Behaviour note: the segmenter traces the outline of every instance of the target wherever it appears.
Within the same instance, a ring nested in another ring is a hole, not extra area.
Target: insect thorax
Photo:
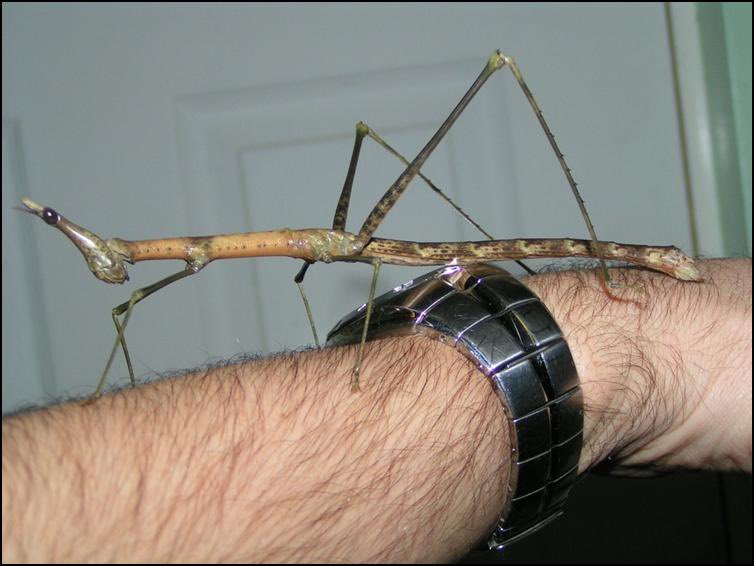
[[[363,245],[358,239],[356,235],[344,231],[317,229],[299,231],[303,237],[298,239],[302,247],[306,248],[310,254],[313,261],[321,261],[327,263],[334,261],[338,258],[357,256],[361,252]]]

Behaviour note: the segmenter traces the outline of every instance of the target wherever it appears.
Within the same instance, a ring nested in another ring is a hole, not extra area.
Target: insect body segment
[[[72,241],[83,255],[89,268],[97,278],[108,283],[121,284],[129,279],[126,267],[124,262],[134,263],[122,241],[117,239],[105,241],[95,234],[84,228],[71,222],[51,208],[41,206],[28,198],[23,198],[22,202],[27,209],[22,209],[39,217],[46,223],[59,229]]]
[[[304,229],[300,230],[280,229],[268,231],[225,234],[197,237],[185,237],[130,241],[120,240],[127,249],[129,257],[134,261],[181,259],[185,261],[191,266],[200,268],[213,260],[258,257],[287,257],[304,259],[309,262],[331,262],[340,258],[358,255],[362,248],[356,236],[344,231],[321,229]]]
[[[645,246],[602,241],[598,242],[599,252],[595,251],[593,240],[565,239],[521,239],[457,242],[416,242],[373,238],[361,253],[362,257],[379,259],[384,263],[403,265],[471,264],[524,258],[597,257],[598,253],[605,259],[635,264],[664,273],[683,281],[701,281],[701,276],[692,259],[675,246]]]
[[[294,242],[303,250],[308,250],[310,257],[304,258],[312,262],[321,261],[327,263],[343,258],[358,256],[364,247],[355,235],[345,231],[333,230],[312,229],[305,231],[294,231],[298,236]]]

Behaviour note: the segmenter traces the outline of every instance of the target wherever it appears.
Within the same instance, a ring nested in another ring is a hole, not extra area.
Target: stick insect
[[[492,261],[534,258],[586,257],[598,259],[606,285],[611,281],[606,260],[618,260],[662,272],[679,280],[695,281],[701,278],[692,259],[673,246],[648,246],[623,244],[599,240],[569,167],[533,95],[514,60],[496,50],[489,58],[482,71],[436,132],[414,159],[410,162],[364,123],[358,122],[350,163],[330,229],[281,230],[130,241],[116,238],[105,240],[88,230],[73,223],[51,208],[40,205],[28,198],[22,199],[23,211],[31,213],[63,232],[83,254],[89,268],[97,278],[107,283],[120,284],[128,280],[126,263],[151,260],[180,259],[186,262],[184,269],[133,292],[128,300],[113,308],[111,316],[118,334],[91,400],[101,395],[119,344],[125,357],[131,383],[135,384],[134,372],[124,333],[135,305],[166,286],[197,273],[211,262],[220,259],[279,256],[302,259],[304,263],[294,279],[301,293],[315,340],[319,344],[311,312],[302,285],[308,267],[315,262],[362,262],[371,264],[373,271],[368,297],[364,329],[350,384],[353,390],[359,390],[359,375],[379,270],[382,263],[409,265],[473,264]],[[524,239],[496,240],[475,222],[419,170],[470,102],[492,74],[505,67],[510,70],[527,100],[558,161],[579,208],[591,239]],[[484,234],[487,240],[459,242],[417,242],[378,238],[373,236],[378,227],[411,182],[417,176]],[[346,228],[351,192],[362,144],[368,136],[407,166],[370,212],[358,233],[347,232]]]

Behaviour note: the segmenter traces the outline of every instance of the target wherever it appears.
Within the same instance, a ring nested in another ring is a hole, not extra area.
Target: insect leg
[[[513,58],[503,55],[504,62],[510,69],[528,101],[557,158],[578,205],[582,216],[589,232],[592,243],[593,250],[599,262],[606,283],[610,283],[610,276],[602,254],[599,241],[583,200],[578,189],[570,168],[569,168],[549,126],[546,121],[540,108]]]
[[[373,308],[373,304],[377,281],[381,265],[381,259],[372,260],[373,271],[368,300],[366,306],[366,314],[356,361],[353,369],[352,376],[351,389],[354,393],[360,390],[359,379],[368,329]]]
[[[363,140],[370,130],[368,126],[362,122],[358,122],[356,126],[355,139],[351,157],[347,174],[336,208],[333,221],[333,230],[345,230],[353,182],[360,153]]]
[[[496,239],[473,219],[441,189],[421,172],[416,175],[421,178],[427,185],[430,189],[447,203],[477,230],[490,240]],[[367,135],[388,152],[402,162],[406,166],[410,165],[409,161],[400,153],[389,144],[371,128],[367,126],[368,130]],[[535,273],[532,269],[519,260],[514,260],[530,275]]]
[[[101,395],[108,374],[113,362],[118,346],[122,348],[128,368],[131,384],[135,386],[135,378],[129,352],[125,341],[124,332],[133,311],[134,306],[142,300],[159,290],[174,282],[196,273],[199,269],[188,267],[183,270],[133,292],[129,300],[112,309],[112,318],[116,328],[117,335],[106,364],[95,391],[85,402],[92,402]],[[124,314],[123,320],[119,322],[118,317]]]
[[[437,131],[414,159],[386,192],[367,217],[358,234],[359,239],[365,246],[386,215],[394,205],[423,165],[469,103],[491,75],[505,64],[504,56],[497,50],[489,59],[483,70]]]
[[[307,262],[305,261],[297,274],[293,279],[296,284],[303,302],[307,316],[308,321],[313,335],[316,347],[320,349],[321,345],[319,341],[315,323],[313,318],[313,314],[303,286],[303,280],[308,269],[312,262]]]
[[[514,60],[496,50],[489,59],[485,68],[427,144],[386,192],[368,216],[359,233],[360,240],[366,245],[374,232],[414,177],[418,175],[420,169],[458,117],[464,110],[470,101],[494,72],[507,65],[516,79],[534,112],[561,166],[584,219],[591,237],[593,250],[600,263],[605,281],[609,282],[610,278],[595,230],[569,168],[539,107]]]
[[[355,138],[346,178],[336,208],[332,226],[334,230],[345,230],[353,182],[360,153],[363,140],[369,129],[363,122],[359,122],[356,126]],[[316,345],[319,349],[320,345],[312,312],[303,287],[303,282],[308,269],[312,262],[305,262],[294,278],[304,304],[307,316],[314,338]]]

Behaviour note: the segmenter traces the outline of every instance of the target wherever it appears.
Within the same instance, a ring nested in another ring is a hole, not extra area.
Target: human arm
[[[752,365],[751,310],[752,306],[751,259],[698,261],[704,282],[686,284],[644,271],[611,270],[625,300],[618,301],[606,295],[595,272],[573,271],[533,276],[527,283],[551,310],[567,338],[579,372],[585,400],[585,440],[580,469],[587,469],[611,455],[625,467],[669,469],[673,468],[751,471]]]
[[[202,561],[435,561],[455,558],[486,533],[503,507],[509,467],[506,420],[491,387],[468,361],[447,346],[419,337],[368,343],[362,376],[363,393],[353,395],[348,387],[355,349],[348,348],[284,356],[192,374],[104,397],[93,406],[63,405],[3,420],[3,560]],[[617,302],[604,295],[596,275],[586,272],[538,275],[526,282],[546,302],[566,334],[580,374],[585,397],[585,441],[580,468],[585,470],[609,454],[619,455],[626,463],[751,470],[751,261],[703,262],[705,284],[683,284],[644,272],[614,270],[616,275],[644,285],[638,304]]]

